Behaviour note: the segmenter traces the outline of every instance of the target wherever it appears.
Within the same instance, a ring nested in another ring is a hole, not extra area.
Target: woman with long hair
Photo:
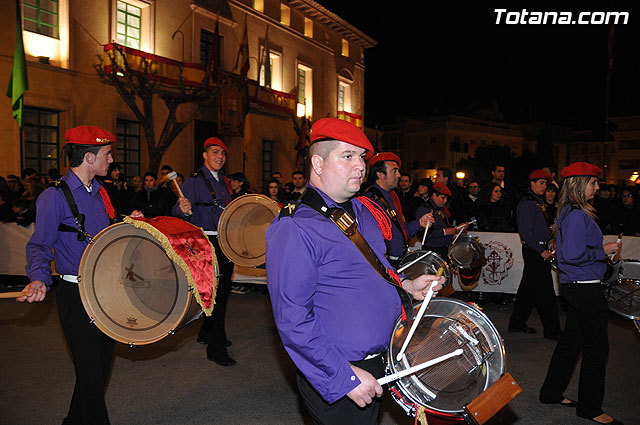
[[[478,217],[478,226],[480,231],[495,232],[514,232],[513,220],[511,216],[511,211],[503,200],[503,190],[500,184],[492,181],[487,187],[489,192],[481,195]]]
[[[608,335],[608,306],[601,284],[606,268],[605,257],[621,248],[621,242],[611,242],[603,245],[603,236],[595,220],[595,211],[589,202],[593,199],[599,188],[598,181],[601,171],[598,167],[580,161],[564,168],[561,172],[564,182],[558,199],[558,213],[553,233],[555,239],[559,279],[564,297],[568,305],[565,329],[554,351],[544,383],[540,391],[539,400],[546,404],[559,404],[569,407],[576,407],[576,415],[598,423],[619,425],[623,424],[603,412],[602,403],[604,398],[606,362],[609,350]],[[567,399],[563,394],[571,380],[574,368],[581,352],[583,352],[577,402]]]

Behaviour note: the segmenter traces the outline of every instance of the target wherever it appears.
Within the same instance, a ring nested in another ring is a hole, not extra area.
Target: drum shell
[[[420,372],[395,381],[389,385],[395,400],[409,414],[415,414],[415,404],[420,405],[440,416],[455,418],[464,416],[464,406],[470,402],[500,378],[506,369],[506,357],[502,338],[493,324],[481,311],[463,302],[449,298],[439,298],[431,300],[402,360],[398,363],[395,358],[403,343],[411,324],[406,329],[398,318],[388,348],[387,370],[389,374],[401,371],[415,365],[450,352],[459,347],[465,349],[463,356],[458,356]],[[477,358],[473,350],[468,348],[465,337],[455,336],[452,327],[457,329],[459,324],[472,324],[467,329],[475,328],[469,334],[473,336],[480,335],[481,346],[490,348],[491,354]],[[477,379],[472,385],[465,381],[455,382],[457,374],[463,381],[468,374],[466,368],[469,354],[472,354],[471,360],[481,364],[472,370]],[[427,358],[420,358],[420,354],[413,351],[416,345],[431,344],[436,348]],[[447,384],[444,389],[438,390],[438,385],[444,385],[441,380],[441,376],[451,376],[454,382]],[[432,400],[426,392],[419,392],[426,387],[436,395]],[[448,338],[451,346],[438,346],[441,340]],[[418,303],[414,308],[416,313],[420,306]]]
[[[640,260],[628,259],[615,262],[611,267],[611,273],[607,277],[605,284],[605,294],[610,310],[618,314],[631,319],[640,319]]]
[[[266,258],[266,244],[265,235],[267,229],[280,212],[280,208],[277,202],[266,196],[258,194],[248,194],[237,198],[227,205],[221,215],[218,224],[218,241],[221,249],[225,256],[236,265],[247,267],[259,267],[265,264]]]
[[[170,258],[157,240],[145,230],[126,223],[117,223],[102,230],[87,247],[82,257],[79,268],[79,291],[84,308],[94,324],[104,333],[115,340],[130,345],[143,345],[156,342],[172,333],[191,317],[201,314],[201,309],[192,294],[185,272]],[[214,256],[213,261],[216,271],[217,265]]]
[[[453,242],[451,244],[448,249],[448,255],[452,265],[458,268],[467,269],[476,269],[483,266],[486,261],[484,253],[485,249],[483,245],[477,237],[467,234],[462,234]]]
[[[399,269],[421,257],[426,254],[426,256],[414,264],[405,269],[402,273],[405,276],[410,279],[414,279],[423,274],[430,274],[435,275],[439,268],[443,268],[443,275],[445,278],[445,282],[443,286],[451,285],[451,269],[448,263],[443,258],[433,251],[417,250],[409,253],[403,257],[400,261],[398,268]]]

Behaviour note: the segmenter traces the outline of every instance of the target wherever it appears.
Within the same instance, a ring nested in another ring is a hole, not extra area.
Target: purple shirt
[[[26,271],[30,281],[39,280],[45,283],[49,287],[52,283],[50,261],[55,260],[56,273],[63,275],[78,275],[78,266],[89,241],[77,241],[77,232],[64,232],[58,231],[59,224],[63,223],[75,228],[77,227],[70,208],[62,190],[54,187],[48,187],[38,198],[36,204],[36,224],[35,229],[26,247]],[[85,214],[85,230],[90,236],[95,236],[110,224],[102,198],[99,192],[100,184],[94,177],[91,184],[92,190],[90,194],[72,170],[60,179],[66,181],[70,189],[80,214]]]
[[[202,176],[191,176],[183,183],[182,190],[184,195],[191,203],[193,216],[183,215],[179,208],[179,203],[175,204],[172,209],[172,215],[189,221],[193,224],[206,230],[212,231],[216,231],[219,219],[224,207],[231,202],[231,196],[225,182],[221,172],[218,174],[220,181],[216,180],[210,170],[204,165],[201,170]],[[216,196],[215,201],[204,180],[205,178],[210,182]],[[209,204],[207,205],[197,205],[199,204]]]
[[[401,302],[396,289],[379,276],[356,247],[338,228],[335,224],[304,204],[300,204],[294,215],[275,219],[266,232],[267,253],[266,262],[268,285],[275,321],[285,348],[297,367],[326,401],[331,403],[343,397],[361,383],[350,367],[349,362],[362,360],[368,355],[385,350],[388,346],[395,322],[401,312]],[[385,245],[376,221],[363,204],[354,199],[352,203],[360,231],[385,267],[390,266],[384,257]],[[328,207],[337,207],[336,203],[318,190]]]
[[[562,211],[558,223],[560,231],[556,237],[559,280],[561,284],[577,281],[599,280],[603,279],[606,269],[603,245],[603,236],[599,227],[583,210],[565,206]]]
[[[549,237],[549,225],[544,213],[539,205],[543,205],[543,201],[542,196],[534,194],[530,189],[528,193],[519,203],[516,210],[517,225],[521,240],[529,247],[533,249],[540,254],[545,250]]]
[[[433,212],[434,223],[430,225],[425,243],[425,246],[430,247],[442,247],[447,246],[453,241],[454,235],[445,235],[445,229],[451,227],[449,221],[449,211],[445,208],[437,207],[431,199],[421,205],[416,211],[416,217],[419,218],[428,213]]]

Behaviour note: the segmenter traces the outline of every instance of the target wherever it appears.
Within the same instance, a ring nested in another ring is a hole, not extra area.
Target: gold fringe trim
[[[428,425],[428,421],[425,412],[425,408],[422,406],[418,406],[416,413],[416,417],[417,421],[419,421],[421,425]]]
[[[204,312],[206,316],[211,316],[214,307],[218,285],[218,265],[214,247],[204,233],[202,234],[209,244],[213,258],[214,287],[212,293],[212,300],[210,308],[205,308],[190,270],[186,263],[174,250],[167,236],[158,230],[151,224],[126,216],[122,219],[126,223],[142,229],[146,231],[156,239],[160,243],[168,257],[183,270],[187,278],[188,284],[194,297]],[[202,232],[202,228],[198,229]]]

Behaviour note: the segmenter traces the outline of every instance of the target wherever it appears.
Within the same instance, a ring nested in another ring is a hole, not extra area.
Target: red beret
[[[585,176],[600,177],[602,174],[602,170],[598,167],[594,165],[584,162],[577,162],[563,168],[560,174],[562,178],[572,177],[577,176]]]
[[[67,130],[64,136],[65,139],[68,143],[84,145],[102,146],[114,143],[116,139],[113,134],[98,127],[94,126],[82,125]]]
[[[541,179],[545,179],[549,182],[553,180],[552,179],[551,175],[543,170],[535,170],[529,174],[529,181],[533,181]]]
[[[449,197],[453,196],[450,190],[444,183],[438,182],[434,182],[433,185],[433,190],[438,193]]]
[[[361,129],[349,122],[335,118],[324,118],[315,122],[312,126],[310,139],[312,144],[316,142],[335,140],[344,142],[367,150],[366,159],[372,158],[374,151],[373,147]]]
[[[220,146],[225,152],[227,156],[229,155],[229,151],[227,147],[223,141],[215,137],[211,137],[207,139],[206,139],[204,143],[204,147],[205,149],[210,146]]]
[[[401,167],[401,161],[399,157],[395,154],[390,152],[383,152],[377,154],[370,159],[369,163],[369,167],[371,167],[378,162],[383,161],[393,161],[397,163],[399,168]]]

